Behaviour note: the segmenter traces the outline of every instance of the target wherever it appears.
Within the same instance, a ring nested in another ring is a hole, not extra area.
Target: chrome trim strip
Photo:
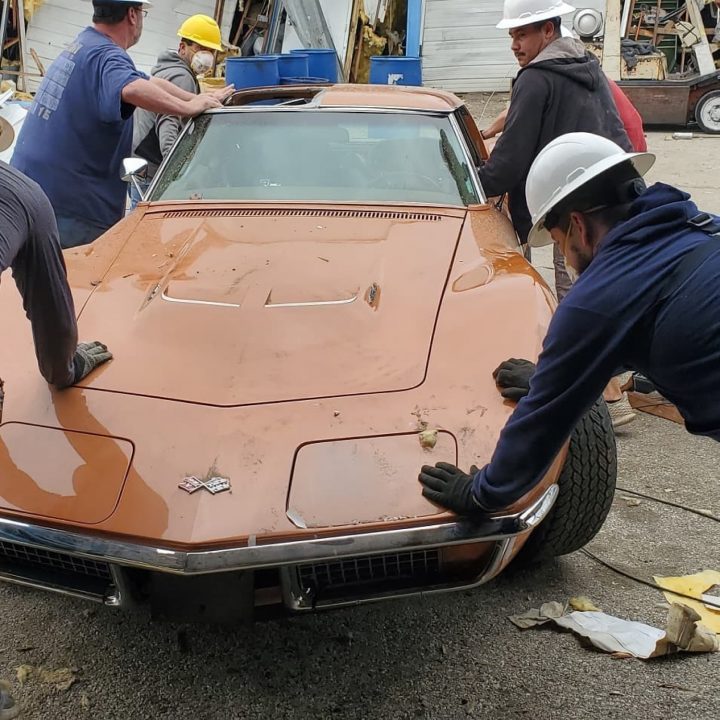
[[[214,301],[194,300],[174,298],[167,295],[164,290],[161,295],[162,299],[168,302],[174,303],[187,304],[236,308],[241,308],[239,304]]]
[[[346,305],[354,303],[359,298],[359,293],[350,298],[340,300],[322,301],[291,302],[285,303],[274,303],[266,301],[264,308],[291,308],[310,307],[331,306]]]
[[[486,518],[477,524],[464,519],[424,526],[273,543],[231,548],[189,552],[132,543],[96,535],[71,532],[0,517],[0,540],[104,562],[184,575],[192,575],[293,565],[361,555],[368,555],[469,543],[503,541],[532,529],[543,519],[554,503],[558,493],[558,485],[551,485],[531,507],[521,513]]]
[[[206,111],[201,115],[212,115],[232,113],[282,112],[286,113],[293,112],[307,112],[367,114],[401,114],[440,117],[446,117],[456,111],[458,107],[443,109],[427,109],[398,106],[385,106],[381,107],[363,106],[322,105],[309,103],[302,105],[284,105],[280,103],[273,105],[225,105],[220,108],[214,108]]]
[[[523,532],[498,540],[492,559],[478,577],[468,582],[459,582],[430,587],[382,593],[355,599],[322,601],[316,601],[307,589],[300,587],[298,575],[295,567],[284,567],[280,569],[281,584],[284,602],[287,608],[296,612],[302,612],[360,605],[394,599],[441,594],[463,590],[473,589],[493,579],[507,562],[514,548],[517,535],[529,532],[542,522],[555,503],[559,490],[557,485],[552,485],[538,501],[521,516],[527,527]]]
[[[472,179],[475,190],[481,204],[486,204],[488,201],[478,175],[478,172],[466,143],[465,137],[460,127],[454,111],[450,116],[450,121],[452,126],[455,131],[455,135],[463,150],[464,157],[468,167],[470,175]]]

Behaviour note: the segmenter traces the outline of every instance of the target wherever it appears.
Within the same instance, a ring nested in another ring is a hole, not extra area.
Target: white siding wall
[[[79,0],[46,0],[30,21],[28,31],[28,46],[35,49],[46,69],[81,30],[91,24],[92,12],[92,3]],[[214,0],[157,0],[149,10],[140,42],[129,51],[139,69],[149,72],[160,52],[165,49],[177,46],[179,39],[176,34],[180,25],[185,18],[196,13],[212,14],[215,6]],[[227,39],[235,3],[229,0],[225,4],[225,17],[223,21],[223,37]],[[28,52],[27,61],[29,69],[35,73],[34,62]],[[40,82],[36,80],[30,82],[30,89],[34,91]]]
[[[425,0],[425,11],[423,41],[423,80],[425,85],[460,92],[507,90],[518,69],[517,63],[510,50],[510,41],[506,30],[499,30],[494,27],[502,16],[502,0]]]

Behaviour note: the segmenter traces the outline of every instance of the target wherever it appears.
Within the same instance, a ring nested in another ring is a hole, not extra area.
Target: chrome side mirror
[[[138,178],[148,167],[148,161],[141,158],[132,157],[126,158],[122,161],[121,177],[122,181],[128,183],[132,182],[140,198],[144,200],[144,193],[138,182]]]
[[[125,158],[122,162],[121,179],[125,182],[130,182],[148,167],[148,162],[141,158],[131,157],[129,158]]]

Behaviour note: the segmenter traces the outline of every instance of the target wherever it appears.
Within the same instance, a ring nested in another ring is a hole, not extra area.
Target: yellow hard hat
[[[220,51],[223,51],[221,32],[217,22],[212,18],[203,14],[197,14],[186,19],[181,26],[178,32],[178,36],[196,43],[202,47]]]

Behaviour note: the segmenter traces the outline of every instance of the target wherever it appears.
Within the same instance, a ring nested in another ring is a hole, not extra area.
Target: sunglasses
[[[547,231],[551,231],[554,228],[559,226],[561,214],[557,210],[553,209],[546,216],[543,222],[543,226]],[[584,215],[590,215],[594,213],[607,208],[608,204],[602,204],[583,210],[576,210]]]

